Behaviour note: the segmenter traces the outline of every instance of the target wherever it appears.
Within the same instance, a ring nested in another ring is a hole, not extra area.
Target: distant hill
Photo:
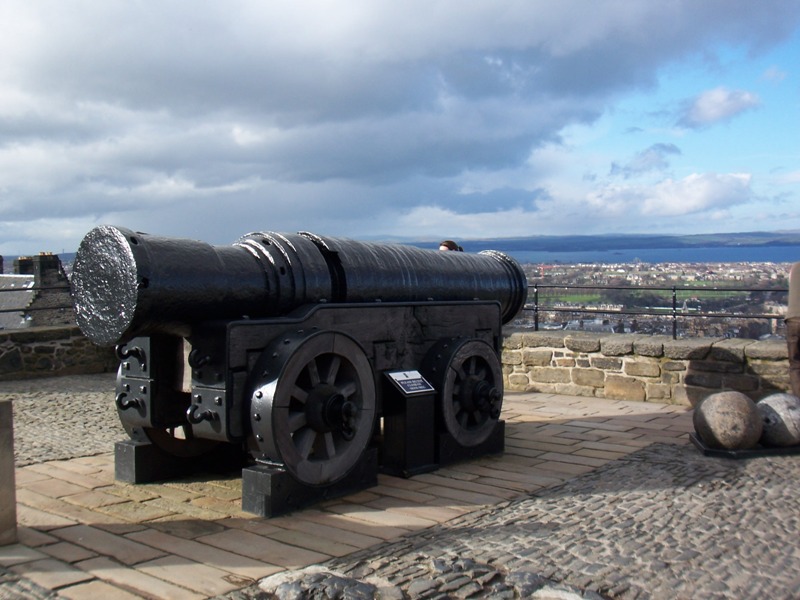
[[[718,248],[733,247],[783,247],[800,246],[800,231],[788,231],[784,232],[751,232],[683,235],[614,234],[596,235],[569,235],[553,236],[543,235],[526,237],[467,239],[459,239],[458,242],[471,252],[492,249],[510,253],[517,252],[561,252],[606,251],[641,249]],[[439,240],[416,240],[397,238],[388,239],[384,238],[382,242],[407,244],[422,248],[438,249]],[[74,261],[75,252],[59,254],[62,264],[69,265]],[[4,256],[5,270],[10,273],[13,266],[14,256]]]
[[[636,249],[743,247],[800,246],[800,232],[744,232],[732,233],[681,235],[653,235],[643,234],[621,235],[586,235],[540,236],[467,240],[458,240],[461,244],[473,251],[492,249],[509,252],[520,251],[568,252],[585,251],[603,251]],[[438,247],[438,240],[427,242],[412,242],[420,247]]]

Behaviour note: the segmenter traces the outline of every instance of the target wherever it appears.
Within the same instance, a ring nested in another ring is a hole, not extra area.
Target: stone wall
[[[651,401],[693,405],[711,393],[724,390],[740,390],[756,400],[771,393],[789,391],[787,346],[784,340],[759,341],[742,339],[695,338],[674,340],[666,336],[607,334],[562,331],[552,332],[507,329],[505,335],[502,359],[505,390],[510,391],[532,391],[639,401]],[[62,326],[0,331],[0,380],[109,372],[115,371],[119,363],[112,348],[100,348],[87,340],[76,326]]]
[[[115,371],[119,363],[112,348],[100,348],[92,343],[82,335],[78,327],[73,325],[57,327],[37,327],[15,330],[0,331],[0,380],[22,379],[53,376],[98,373]]]
[[[505,389],[509,391],[534,391],[625,400],[662,402],[692,406],[710,394],[721,390],[738,390],[756,400],[772,393],[789,391],[787,344],[784,340],[761,341],[741,339],[692,338],[675,340],[667,336],[580,333],[564,331],[552,332],[514,331],[506,330],[502,357]]]

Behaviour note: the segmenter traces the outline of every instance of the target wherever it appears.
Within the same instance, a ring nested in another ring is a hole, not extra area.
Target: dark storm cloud
[[[211,2],[42,2],[6,2],[0,12],[0,225],[68,216],[76,228],[102,218],[118,218],[163,226],[169,217],[179,229],[191,221],[199,237],[218,236],[221,206],[248,207],[250,214],[239,221],[283,219],[294,224],[296,214],[355,236],[378,223],[387,233],[411,211],[429,206],[431,196],[441,197],[442,209],[465,215],[520,206],[532,185],[497,182],[483,201],[458,194],[464,173],[492,178],[527,166],[532,153],[550,144],[558,146],[566,126],[595,121],[620,94],[655,86],[659,69],[722,42],[742,44],[756,52],[784,38],[798,25],[800,5],[790,0],[722,0],[661,2],[565,1],[313,3]],[[620,174],[664,168],[671,149],[654,147],[617,169]],[[687,113],[696,125],[728,117],[754,104],[733,91],[719,112]]]

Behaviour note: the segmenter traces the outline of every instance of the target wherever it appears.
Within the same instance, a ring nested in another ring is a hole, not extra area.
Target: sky
[[[0,0],[0,255],[74,252],[84,235],[96,225],[111,224],[153,234],[227,244],[252,231],[302,232],[367,240],[442,240],[573,234],[692,233],[800,230],[800,3],[796,0],[404,0],[269,1]]]

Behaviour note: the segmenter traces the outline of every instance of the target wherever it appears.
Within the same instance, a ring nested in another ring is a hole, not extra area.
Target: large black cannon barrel
[[[323,302],[398,302],[488,300],[500,302],[503,322],[509,322],[526,303],[527,279],[517,262],[503,253],[489,250],[476,254],[427,250],[409,246],[372,243],[318,236],[310,233],[284,234],[272,232],[251,233],[229,246],[214,246],[199,241],[160,237],[111,226],[99,226],[88,233],[80,245],[74,262],[71,286],[77,321],[83,333],[98,345],[114,345],[136,336],[161,332],[187,336],[193,323],[217,319],[279,316],[305,304]]]

